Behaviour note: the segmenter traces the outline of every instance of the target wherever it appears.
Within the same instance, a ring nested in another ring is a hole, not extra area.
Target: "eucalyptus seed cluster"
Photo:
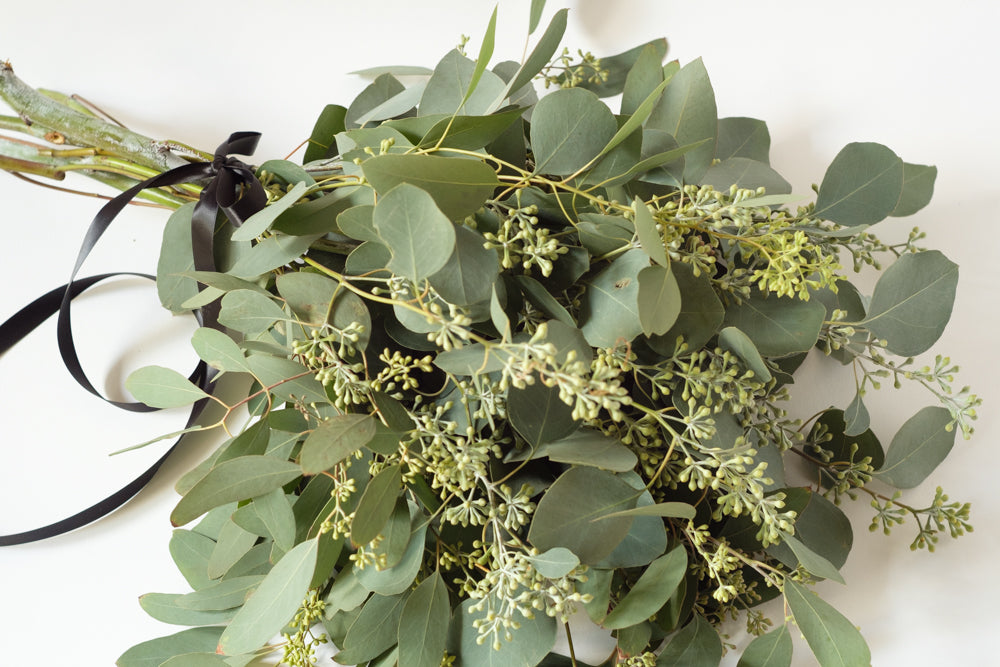
[[[544,68],[538,77],[542,79],[546,88],[554,85],[566,88],[575,87],[586,81],[594,84],[606,81],[609,74],[608,70],[602,68],[601,59],[594,56],[590,51],[577,50],[577,60],[575,60],[569,48],[564,48],[560,55],[551,63]]]
[[[310,589],[307,596],[289,626],[295,630],[291,633],[285,632],[281,634],[285,642],[282,646],[283,653],[281,663],[296,667],[310,667],[316,664],[317,659],[313,650],[318,646],[327,643],[329,637],[324,633],[313,635],[312,628],[323,620],[326,603],[320,598],[318,589]]]
[[[500,250],[500,265],[507,270],[519,265],[529,274],[532,267],[537,265],[544,277],[550,276],[556,259],[568,252],[568,247],[561,245],[558,239],[551,236],[548,229],[539,225],[537,204],[518,208],[509,208],[495,203],[494,208],[501,211],[506,208],[505,215],[501,221],[497,232],[483,231],[484,248]]]

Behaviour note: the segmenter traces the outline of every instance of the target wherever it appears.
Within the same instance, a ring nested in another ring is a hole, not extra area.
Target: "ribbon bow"
[[[58,312],[57,339],[62,359],[73,378],[90,393],[121,409],[137,412],[158,410],[141,403],[116,401],[103,396],[93,385],[84,372],[74,345],[71,323],[71,301],[94,284],[111,277],[129,275],[155,280],[155,276],[130,272],[105,273],[85,278],[76,277],[88,255],[116,217],[132,199],[145,189],[195,182],[206,182],[192,215],[192,240],[195,270],[215,271],[213,244],[217,218],[220,210],[236,228],[266,205],[266,193],[249,165],[235,158],[231,154],[252,155],[261,136],[257,132],[236,132],[217,148],[212,161],[185,164],[152,177],[121,193],[102,207],[88,228],[68,282],[33,301],[0,325],[0,356],[7,351],[53,314]],[[0,546],[28,543],[68,532],[104,516],[125,503],[145,486],[176,446],[176,442],[147,471],[110,497],[68,518],[44,527],[13,535],[0,535]],[[211,388],[214,372],[202,361],[188,378],[205,391]],[[195,313],[200,325],[218,327],[216,305]],[[203,407],[204,400],[193,405],[186,427],[192,425]]]

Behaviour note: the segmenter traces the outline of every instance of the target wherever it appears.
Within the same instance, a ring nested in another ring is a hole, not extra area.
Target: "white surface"
[[[870,512],[863,502],[851,509],[857,544],[843,572],[849,586],[823,585],[825,598],[858,624],[871,644],[874,665],[988,665],[998,624],[994,570],[1000,510],[990,472],[998,427],[997,286],[996,235],[997,67],[1000,63],[994,38],[1000,7],[993,3],[915,1],[807,3],[794,0],[693,2],[579,0],[550,3],[544,21],[560,6],[572,7],[566,45],[608,55],[664,34],[682,64],[702,55],[716,89],[720,116],[755,116],[769,122],[773,165],[804,194],[844,143],[859,140],[883,142],[908,161],[939,166],[935,200],[916,217],[884,223],[901,231],[918,224],[929,233],[927,245],[941,249],[962,268],[952,323],[936,348],[964,366],[959,382],[971,384],[986,400],[973,441],[961,441],[929,483],[905,495],[915,504],[926,503],[939,483],[956,499],[972,501],[975,533],[954,542],[945,537],[935,554],[908,551],[909,527],[888,538],[866,532]],[[232,131],[251,129],[265,134],[255,160],[284,156],[305,138],[324,103],[349,102],[365,83],[345,72],[388,63],[432,65],[465,33],[474,54],[493,5],[485,2],[388,0],[377,3],[176,0],[152,10],[124,0],[50,1],[44,6],[6,2],[0,27],[0,52],[30,84],[83,95],[139,131],[212,149]],[[213,439],[190,440],[139,498],[109,518],[76,533],[36,544],[0,550],[0,665],[110,665],[124,649],[139,641],[179,630],[146,618],[135,601],[142,592],[186,590],[167,553],[174,481],[213,445]],[[134,417],[100,404],[73,385],[56,357],[52,323],[0,361],[0,531],[20,530],[74,511],[144,468],[155,452],[106,458],[108,452],[183,423],[184,415]],[[0,295],[0,317],[5,318],[37,295],[63,282],[98,201],[45,191],[0,174],[0,262],[5,280]],[[180,333],[194,324],[159,313],[152,288],[142,286],[83,299],[75,310],[82,359],[98,385],[117,393],[127,372],[151,362],[186,370],[194,357]],[[131,209],[111,230],[82,273],[131,269],[153,272],[163,212]],[[886,444],[897,426],[932,397],[882,390],[875,425]],[[529,1],[517,0],[500,6],[497,58],[519,58]],[[800,383],[796,401],[805,416],[829,403]],[[815,364],[815,378],[825,386],[830,365]],[[807,650],[798,649],[795,665],[814,664]],[[846,404],[851,392],[845,380],[838,402]]]

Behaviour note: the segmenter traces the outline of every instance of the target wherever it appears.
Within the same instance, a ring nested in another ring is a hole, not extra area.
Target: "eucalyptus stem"
[[[70,144],[101,149],[128,159],[138,164],[161,171],[186,164],[187,161],[171,152],[168,145],[96,117],[78,112],[41,93],[29,86],[16,76],[9,62],[1,62],[0,67],[0,96],[23,120],[26,126],[38,125],[50,129],[58,129]]]

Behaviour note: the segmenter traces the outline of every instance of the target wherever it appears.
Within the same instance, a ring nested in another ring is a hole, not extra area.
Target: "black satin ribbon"
[[[191,163],[171,169],[138,184],[109,201],[98,213],[90,224],[75,263],[68,283],[45,294],[23,308],[0,325],[0,355],[5,353],[52,315],[58,312],[57,339],[61,356],[72,377],[88,392],[121,409],[137,412],[157,410],[141,403],[117,401],[107,398],[96,389],[84,372],[74,345],[71,322],[71,301],[81,293],[98,282],[116,276],[135,276],[155,280],[154,276],[130,272],[109,273],[83,278],[76,277],[85,260],[115,218],[133,198],[146,189],[195,182],[206,182],[192,215],[191,228],[195,270],[215,271],[213,239],[220,210],[235,227],[266,205],[266,193],[254,174],[253,168],[230,155],[252,155],[261,136],[255,132],[237,132],[216,149],[212,162]],[[107,498],[65,519],[43,527],[12,535],[0,535],[0,546],[23,544],[63,534],[97,520],[123,505],[146,485],[177,446],[177,441],[153,465],[137,478]],[[188,378],[205,391],[211,391],[215,372],[202,361]],[[195,313],[200,325],[218,328],[216,304],[212,304]],[[193,425],[205,403],[204,398],[193,405],[185,428]]]

